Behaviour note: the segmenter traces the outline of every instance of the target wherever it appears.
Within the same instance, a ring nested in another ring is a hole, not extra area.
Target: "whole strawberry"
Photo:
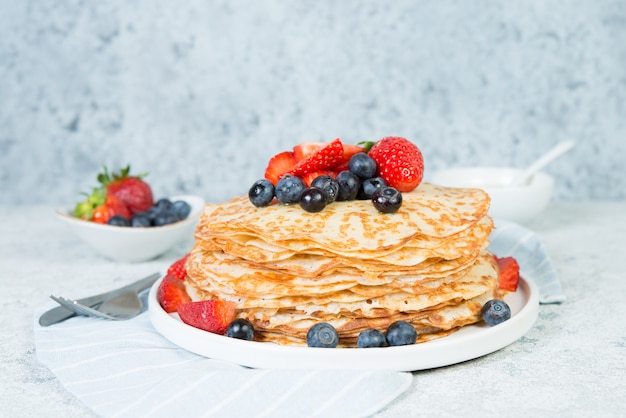
[[[119,173],[114,173],[110,176],[105,165],[104,172],[98,175],[98,180],[105,188],[108,194],[113,195],[123,202],[127,207],[131,215],[141,212],[144,212],[154,205],[153,193],[149,184],[142,180],[142,175],[133,176],[129,175],[130,171],[130,166],[121,169]]]
[[[406,139],[401,137],[385,137],[372,146],[368,154],[377,164],[379,176],[383,178],[389,186],[396,188],[399,192],[408,192],[415,189],[422,181],[424,169],[423,157],[421,152],[417,146]]]

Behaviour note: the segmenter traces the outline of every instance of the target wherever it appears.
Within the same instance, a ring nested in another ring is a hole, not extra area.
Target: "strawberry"
[[[189,255],[189,254],[176,261],[169,267],[167,271],[167,275],[173,276],[181,280],[185,279],[187,273],[185,267],[185,263]]]
[[[103,173],[98,174],[98,180],[106,190],[108,194],[112,194],[121,200],[128,208],[131,215],[137,213],[146,211],[154,205],[153,193],[149,184],[142,180],[143,175],[134,176],[130,176],[130,166],[121,169],[119,173],[114,173],[110,176],[105,165]]]
[[[113,216],[122,216],[127,219],[130,219],[130,213],[126,206],[123,202],[113,195],[107,194],[105,202],[96,207],[93,211],[92,218],[91,220],[96,223],[106,224],[109,219]]]
[[[178,306],[178,312],[180,317],[183,322],[194,327],[210,332],[218,334],[224,334],[229,325],[234,320],[236,303],[235,302],[219,300],[205,300],[203,301],[191,302]]]
[[[327,143],[315,142],[303,142],[303,143],[296,145],[293,149],[294,158],[296,163],[301,161],[305,159],[311,155],[316,151],[324,147]]]
[[[324,175],[327,175],[333,178],[336,178],[337,174],[335,172],[331,171],[317,171],[305,175],[302,179],[308,188],[311,184],[317,177]]]
[[[191,299],[187,293],[183,281],[174,276],[166,275],[161,282],[157,291],[157,299],[164,310],[169,313],[177,311],[178,307],[184,304],[191,302]]]
[[[343,144],[343,152],[344,154],[343,163],[347,164],[351,157],[356,154],[361,152],[365,152],[365,148],[359,145]]]
[[[337,139],[315,151],[303,160],[299,161],[294,167],[290,169],[287,173],[301,178],[310,173],[318,171],[324,171],[331,170],[343,162],[343,145],[339,139]]]
[[[424,169],[423,157],[421,152],[418,147],[406,139],[401,137],[386,137],[377,142],[370,150],[368,154],[376,163],[378,167],[378,174],[391,186],[402,192],[408,192],[416,188],[422,181]]]
[[[275,185],[282,176],[284,174],[295,166],[296,162],[294,157],[294,153],[289,151],[285,151],[278,154],[271,158],[265,171],[264,177]]]
[[[499,289],[516,292],[520,277],[520,270],[519,265],[515,258],[511,257],[505,257],[501,258],[494,256],[500,271],[499,282]]]

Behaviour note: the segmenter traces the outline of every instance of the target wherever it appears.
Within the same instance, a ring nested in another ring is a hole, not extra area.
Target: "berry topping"
[[[489,301],[484,304],[481,311],[482,319],[490,326],[494,326],[503,322],[507,321],[511,316],[511,312],[510,308],[507,303],[502,300],[494,299]]]
[[[364,180],[361,184],[357,195],[357,199],[364,200],[371,200],[375,191],[383,187],[387,186],[386,182],[380,177],[376,177]]]
[[[249,198],[252,204],[257,207],[264,207],[270,204],[274,197],[274,193],[275,189],[274,185],[267,179],[260,179],[253,184],[248,193]]]
[[[191,302],[191,299],[187,293],[184,285],[182,281],[176,277],[168,275],[166,275],[161,282],[157,291],[157,299],[164,310],[169,313],[177,311],[178,307],[184,304]]]
[[[401,192],[407,192],[416,188],[422,181],[424,169],[423,157],[421,152],[418,147],[406,139],[399,137],[386,137],[377,142],[370,150],[368,154],[376,163],[378,167],[378,175],[384,179],[388,185],[394,187]]]
[[[306,186],[309,187],[311,186],[313,181],[318,177],[323,176],[329,176],[334,179],[336,176],[338,174],[332,171],[315,171],[317,172],[313,172],[306,175],[302,178],[305,183]]]
[[[296,163],[301,161],[307,158],[315,152],[320,149],[327,145],[326,143],[318,142],[303,142],[293,147],[293,155]]]
[[[417,338],[417,333],[414,327],[410,323],[403,321],[396,321],[389,326],[386,332],[386,338],[389,346],[393,346],[410,345],[415,343]]]
[[[194,327],[210,332],[223,335],[234,318],[236,304],[230,301],[216,300],[202,300],[204,301],[191,302],[183,304],[178,307],[178,314],[183,322]]]
[[[173,276],[181,280],[185,280],[186,274],[185,263],[189,255],[188,254],[174,262],[167,270],[167,275]]]
[[[254,329],[252,324],[247,320],[242,318],[238,318],[231,322],[226,331],[226,336],[228,337],[251,341],[253,340],[254,336]]]
[[[363,331],[358,335],[357,344],[358,348],[383,347],[387,346],[387,341],[385,336],[382,332],[374,328],[370,328]]]
[[[299,203],[301,198],[302,193],[305,188],[304,182],[298,177],[286,174],[277,182],[275,190],[275,194],[278,201],[284,204],[290,204]]]
[[[336,200],[339,201],[348,201],[356,199],[359,189],[361,185],[361,181],[358,176],[348,170],[344,170],[339,173],[336,178],[339,188]]]
[[[310,328],[307,333],[306,339],[308,347],[335,348],[338,344],[339,339],[337,332],[333,326],[324,322],[320,322]]]
[[[318,171],[331,170],[343,162],[343,145],[339,139],[336,139],[323,147],[315,151],[303,160],[300,161],[287,173],[295,176],[302,177],[310,173]]]
[[[282,176],[288,171],[294,167],[296,163],[293,152],[287,151],[278,154],[271,158],[265,171],[264,177],[268,180],[273,184],[276,185]]]
[[[402,203],[402,195],[399,191],[392,187],[386,186],[376,190],[373,194],[372,199],[373,205],[379,212],[384,213],[395,213],[401,207]]]
[[[326,202],[331,203],[335,201],[339,190],[339,186],[337,182],[333,177],[327,175],[323,175],[315,178],[311,184],[312,187],[316,187],[324,191],[326,195]]]
[[[501,258],[495,257],[495,259],[500,271],[499,280],[499,288],[503,290],[514,292],[517,290],[518,285],[520,278],[520,268],[518,263],[515,258],[511,257],[505,257]]]
[[[320,212],[326,207],[328,198],[324,191],[317,187],[311,187],[305,189],[302,193],[300,203],[301,208],[308,212],[313,213]]]
[[[352,156],[349,161],[348,166],[350,171],[362,179],[367,179],[372,178],[376,174],[377,166],[375,161],[366,153],[361,152]]]

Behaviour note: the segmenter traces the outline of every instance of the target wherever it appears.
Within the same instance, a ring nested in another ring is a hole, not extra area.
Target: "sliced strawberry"
[[[352,156],[358,153],[365,152],[365,148],[359,145],[343,144],[344,160],[345,165],[349,161]]]
[[[299,162],[291,169],[287,173],[301,178],[310,173],[321,171],[332,171],[337,166],[343,162],[343,145],[339,139],[336,139],[325,146],[317,150],[303,160]]]
[[[396,188],[399,192],[408,192],[416,188],[421,182],[423,177],[424,167],[423,157],[421,152],[417,146],[406,139],[401,137],[386,137],[377,142],[370,150],[368,154],[377,164],[379,176],[383,178],[389,186]]]
[[[520,270],[519,265],[515,258],[511,257],[506,257],[500,258],[495,255],[495,259],[500,271],[499,282],[499,289],[515,292],[517,289],[520,278]]]
[[[296,165],[296,162],[294,158],[294,153],[289,151],[285,151],[278,154],[271,158],[265,171],[265,178],[271,182],[275,185],[282,176]]]
[[[293,152],[296,163],[301,161],[307,158],[311,155],[316,151],[322,148],[327,145],[326,143],[316,142],[305,142],[295,146],[293,149]]]
[[[224,334],[229,324],[234,320],[236,303],[230,301],[216,300],[205,300],[203,301],[191,302],[178,306],[178,312],[180,317],[183,322],[194,327],[210,332],[220,334]]]
[[[167,275],[173,276],[181,280],[185,279],[187,273],[185,267],[185,263],[189,255],[189,254],[176,261],[169,267],[167,271]]]
[[[169,313],[174,312],[182,305],[191,302],[191,299],[188,294],[182,281],[176,277],[171,275],[166,275],[161,282],[157,291],[157,299],[164,310]]]
[[[317,177],[324,175],[327,175],[333,178],[336,178],[337,174],[333,171],[317,171],[305,175],[302,179],[308,188],[311,184]]]

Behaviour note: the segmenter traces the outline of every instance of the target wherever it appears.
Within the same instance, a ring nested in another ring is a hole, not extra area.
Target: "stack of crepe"
[[[391,323],[401,319],[411,323],[418,332],[418,343],[446,335],[461,327],[480,320],[480,309],[485,302],[497,296],[498,271],[492,255],[486,250],[493,223],[487,215],[489,196],[479,189],[444,188],[423,182],[416,190],[403,194],[403,205],[395,214],[382,214],[375,209],[371,201],[334,202],[318,213],[307,213],[297,205],[274,204],[263,208],[254,207],[244,195],[225,203],[206,205],[195,234],[196,241],[187,262],[186,288],[194,300],[219,299],[237,302],[237,316],[251,320],[255,329],[255,339],[283,344],[306,344],[306,332],[315,323],[328,322],[338,330],[341,346],[354,346],[359,333],[366,328],[376,328],[384,332]]]

